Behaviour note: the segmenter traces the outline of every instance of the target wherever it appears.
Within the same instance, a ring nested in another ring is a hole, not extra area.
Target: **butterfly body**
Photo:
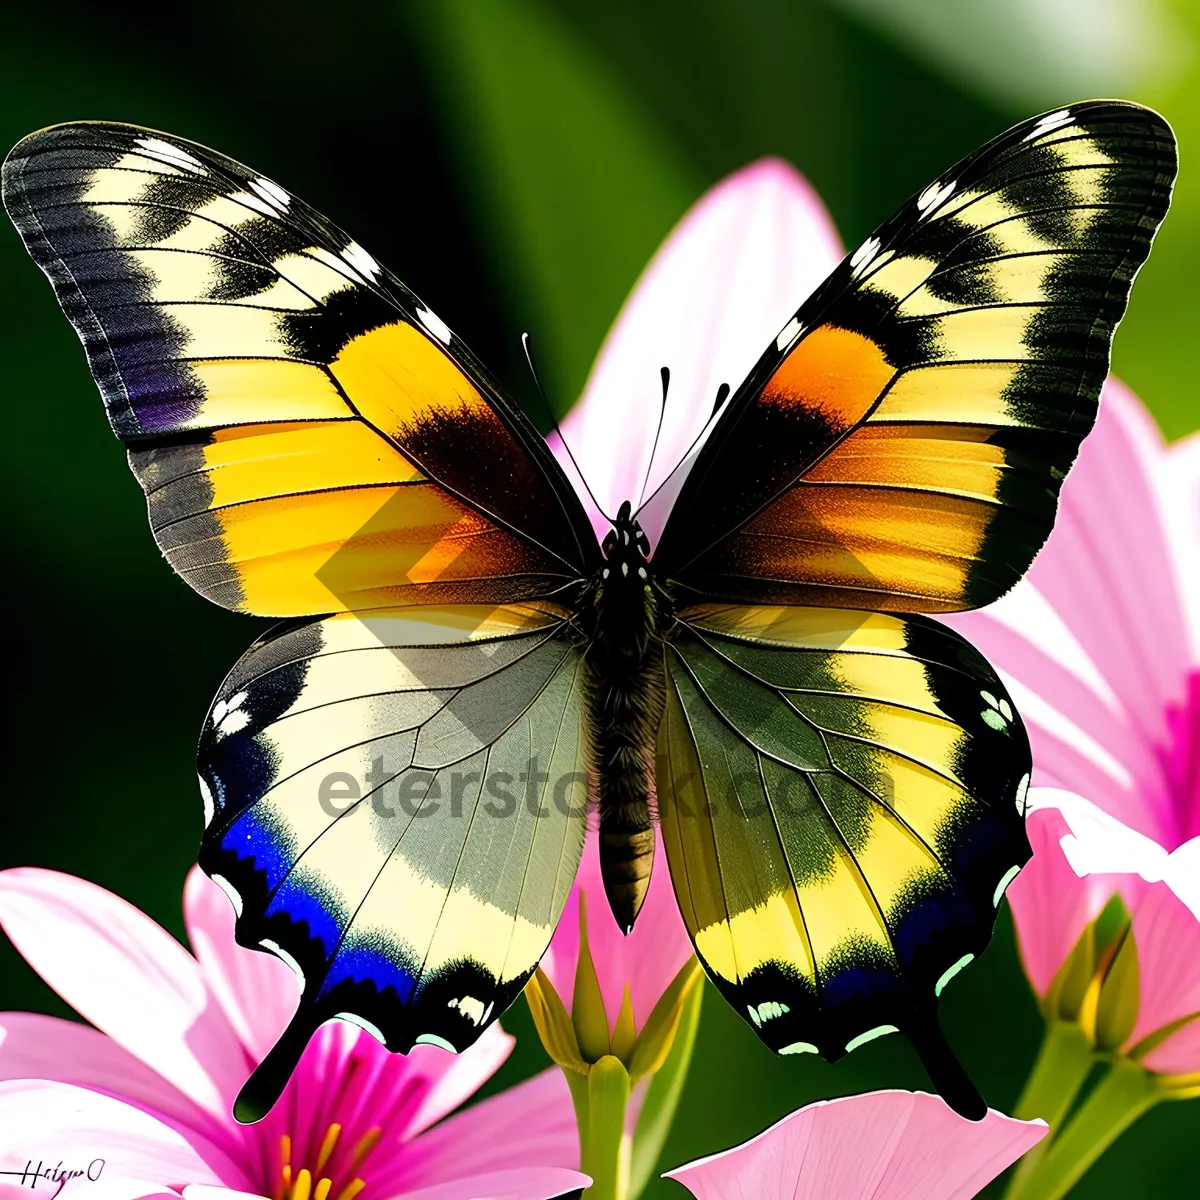
[[[517,998],[545,952],[572,889],[595,797],[605,889],[621,929],[631,926],[647,890],[658,827],[680,914],[708,976],[769,1048],[833,1060],[885,1033],[908,1036],[951,1105],[975,1119],[987,1110],[936,1027],[940,991],[987,946],[1005,889],[1031,855],[1023,818],[1032,765],[1028,738],[1001,678],[965,639],[930,616],[989,604],[1019,581],[1051,529],[1059,488],[1095,418],[1114,333],[1168,203],[1177,165],[1174,136],[1158,113],[1119,101],[1093,101],[1057,110],[1000,134],[908,201],[806,298],[691,445],[637,514],[625,503],[601,543],[563,461],[439,317],[345,233],[276,183],[201,145],[130,125],[86,122],[44,129],[19,143],[3,165],[4,204],[83,342],[112,425],[146,494],[152,531],[168,562],[202,597],[236,611],[294,620],[256,641],[227,676],[204,722],[196,757],[206,815],[199,864],[232,898],[240,943],[276,954],[296,971],[302,997],[288,1030],[242,1091],[237,1115],[254,1120],[272,1107],[311,1034],[327,1019],[353,1020],[398,1052],[422,1043],[463,1051]],[[664,387],[664,404],[707,417],[710,400]],[[613,411],[599,449],[618,447],[622,412]]]
[[[590,590],[591,640],[586,657],[593,733],[593,768],[597,781],[601,869],[609,902],[620,929],[632,929],[648,888],[654,857],[654,743],[664,704],[663,630],[672,609],[668,592],[654,579],[647,540],[625,501],[601,548],[605,560]]]

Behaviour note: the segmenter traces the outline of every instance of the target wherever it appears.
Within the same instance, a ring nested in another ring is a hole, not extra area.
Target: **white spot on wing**
[[[1030,776],[1027,772],[1022,777],[1017,786],[1015,800],[1017,810],[1020,816],[1025,817],[1027,810],[1027,800],[1030,783]]]
[[[803,326],[797,318],[793,318],[781,331],[776,340],[777,350],[782,353],[792,343],[798,338],[803,330]]]
[[[151,137],[140,137],[134,140],[136,145],[154,157],[198,174],[206,173],[202,162],[183,148],[159,138]]]
[[[275,942],[269,939],[261,939],[259,945],[275,954],[292,969],[298,980],[302,993],[306,985],[305,977],[302,969],[294,957]]]
[[[1019,865],[1014,865],[1005,874],[998,883],[994,892],[993,901],[994,907],[998,908],[1001,901],[1008,887],[1020,872],[1021,868]]]
[[[781,1055],[788,1055],[808,1053],[819,1053],[818,1047],[813,1044],[801,1041],[790,1044],[781,1048],[778,1053]]]
[[[854,275],[859,277],[870,264],[879,251],[881,244],[877,237],[872,236],[865,241],[854,253],[851,257],[850,264]]]
[[[1070,123],[1073,119],[1070,109],[1061,109],[1041,117],[1030,133],[1022,140],[1027,141],[1034,140]]]
[[[414,1044],[427,1045],[432,1045],[453,1053],[458,1053],[457,1048],[451,1043],[445,1039],[437,1035],[428,1033],[424,1033],[417,1037]]]
[[[259,176],[250,181],[250,187],[263,199],[277,209],[286,210],[290,203],[291,197],[287,192],[272,181],[264,177]]]
[[[229,898],[238,917],[242,916],[243,908],[243,902],[241,896],[229,881],[224,877],[218,874],[213,874],[209,877]]]
[[[357,271],[366,276],[377,277],[381,270],[380,265],[373,256],[356,242],[352,240],[341,252],[343,259]]]
[[[452,337],[451,330],[438,316],[427,309],[421,307],[416,310],[416,315],[429,332],[445,345],[449,345]]]
[[[341,1012],[335,1015],[339,1019],[355,1025],[369,1034],[380,1043],[386,1045],[386,1038],[380,1029],[370,1021],[357,1014],[345,1012]]]
[[[894,1032],[898,1032],[898,1028],[893,1025],[880,1025],[852,1039],[846,1046],[846,1051],[851,1052],[865,1044],[878,1038]]]
[[[448,1003],[448,1007],[455,1009],[470,1020],[477,1026],[482,1024],[487,1014],[483,1002],[474,997],[465,996],[460,999],[451,999]]]
[[[975,958],[974,953],[968,953],[962,957],[942,974],[935,985],[935,996],[939,997],[949,982]]]
[[[243,729],[250,723],[250,715],[242,706],[248,697],[247,691],[240,691],[227,700],[218,700],[212,711],[212,720],[216,738],[219,740]]]
[[[202,776],[198,776],[204,811],[204,825],[206,829],[212,822],[215,815],[215,801],[211,791],[206,781]]]
[[[935,181],[921,193],[917,200],[917,208],[922,214],[922,221],[930,216],[953,194],[956,181],[952,180],[941,186]]]

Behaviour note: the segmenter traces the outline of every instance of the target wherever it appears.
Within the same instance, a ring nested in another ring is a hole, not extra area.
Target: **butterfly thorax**
[[[593,742],[593,765],[599,793],[601,871],[609,903],[620,928],[631,929],[647,892],[653,863],[655,839],[653,824],[655,734],[663,706],[663,668],[660,629],[664,598],[653,584],[648,563],[649,543],[625,502],[603,544],[604,564],[589,590],[590,637],[587,661]]]

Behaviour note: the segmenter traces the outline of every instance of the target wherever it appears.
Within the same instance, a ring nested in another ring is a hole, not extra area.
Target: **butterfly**
[[[1177,161],[1170,127],[1147,108],[1107,101],[1077,104],[1016,125],[944,173],[847,257],[776,335],[742,384],[722,391],[705,433],[649,503],[670,506],[652,545],[629,498],[599,537],[571,480],[529,418],[499,390],[449,327],[361,246],[277,183],[201,145],[126,124],[82,123],[51,127],[22,140],[3,164],[3,202],[82,340],[111,423],[146,494],[152,531],[167,561],[199,594],[228,609],[284,619],[233,666],[203,724],[197,763],[206,816],[199,863],[233,901],[238,941],[286,960],[300,980],[301,1002],[289,1027],[243,1089],[234,1111],[247,1122],[270,1110],[314,1030],[332,1017],[353,1021],[399,1052],[421,1042],[461,1052],[517,998],[547,947],[575,877],[591,813],[597,813],[605,892],[622,927],[635,923],[660,838],[683,918],[709,979],[773,1051],[835,1058],[888,1031],[908,1036],[941,1094],[964,1116],[982,1118],[985,1105],[938,1028],[940,992],[987,945],[1005,889],[1031,854],[1022,823],[1032,762],[1026,734],[1001,679],[966,641],[930,616],[989,604],[1019,581],[1051,529],[1061,483],[1094,419],[1116,325],[1168,204]]]

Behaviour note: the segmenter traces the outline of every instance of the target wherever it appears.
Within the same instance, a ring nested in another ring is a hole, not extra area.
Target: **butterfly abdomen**
[[[663,706],[663,668],[661,647],[656,637],[659,609],[646,566],[646,540],[624,505],[604,546],[606,564],[593,592],[593,637],[587,656],[593,736],[593,762],[599,794],[599,830],[601,871],[608,901],[620,928],[631,930],[647,891],[654,859],[654,742]]]

